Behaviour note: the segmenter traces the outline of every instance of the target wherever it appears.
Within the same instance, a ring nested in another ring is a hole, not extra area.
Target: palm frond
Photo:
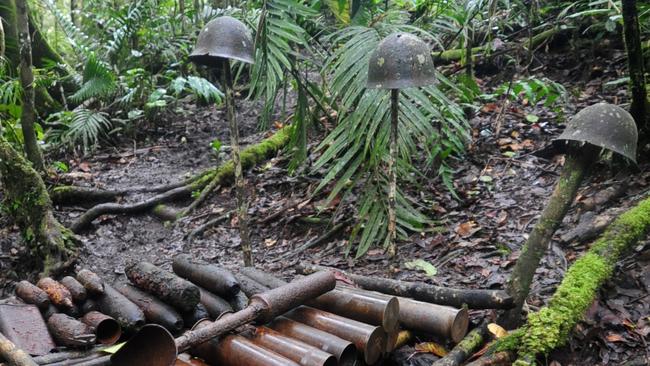
[[[117,91],[116,77],[109,67],[100,62],[92,52],[87,59],[84,67],[83,76],[83,83],[80,89],[71,96],[71,100],[79,103],[94,98],[101,99],[110,97]]]

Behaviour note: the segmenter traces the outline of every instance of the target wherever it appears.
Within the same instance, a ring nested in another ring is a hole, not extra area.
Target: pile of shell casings
[[[250,296],[281,286],[285,282],[259,270],[247,267],[236,274],[216,265],[199,262],[186,255],[178,255],[172,263],[173,273],[147,262],[129,264],[124,270],[130,282],[110,285],[88,270],[80,270],[75,277],[67,276],[58,281],[50,278],[43,278],[35,285],[23,280],[16,285],[16,297],[29,306],[40,309],[48,334],[38,340],[39,347],[26,347],[19,337],[11,339],[40,360],[61,362],[64,352],[57,358],[46,354],[56,347],[86,349],[97,344],[109,345],[124,339],[148,322],[161,325],[175,335],[180,335],[186,329],[203,327],[208,320],[221,318],[246,307]],[[212,340],[191,349],[189,353],[211,365],[237,366],[254,365],[315,366],[377,364],[396,348],[399,331],[407,330],[431,334],[458,343],[467,332],[468,322],[467,311],[364,290],[347,285],[340,285],[333,290],[260,326],[246,325],[227,336]],[[89,356],[83,352],[71,353],[79,356],[80,365]],[[0,332],[3,324],[3,305],[0,305]],[[64,364],[73,365],[77,362],[71,358]],[[64,363],[40,363],[55,365]]]

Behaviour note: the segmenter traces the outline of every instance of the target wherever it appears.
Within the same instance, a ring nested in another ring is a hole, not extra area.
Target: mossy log
[[[547,306],[537,312],[529,314],[527,322],[523,327],[502,338],[492,347],[492,351],[515,351],[519,358],[514,364],[518,366],[533,365],[538,355],[545,355],[565,343],[571,331],[595,299],[599,288],[610,278],[617,262],[625,251],[647,235],[650,230],[650,198],[646,198],[630,210],[618,217],[584,255],[571,266]]]
[[[432,54],[434,61],[439,61],[445,63],[461,60],[467,53],[467,48],[461,48],[459,49],[453,49],[440,52],[433,52]],[[532,39],[525,39],[520,43],[536,49],[541,44],[556,35],[561,31],[559,28],[552,28],[533,36]],[[491,50],[492,44],[487,44],[485,45],[471,48],[471,53],[473,57],[477,57]]]
[[[52,210],[52,204],[43,181],[40,176],[23,156],[15,151],[8,142],[0,137],[0,173],[5,193],[5,206],[9,209],[21,228],[28,245],[32,257],[42,261],[33,265],[42,269],[45,275],[56,273],[70,266],[76,258],[78,241],[72,232],[63,226],[54,216]]]
[[[93,207],[84,213],[71,227],[72,231],[78,233],[89,225],[99,216],[107,214],[129,214],[145,212],[153,209],[163,203],[177,200],[190,198],[193,192],[199,191],[207,185],[214,181],[218,181],[220,185],[231,184],[234,178],[234,163],[231,159],[221,166],[209,169],[188,180],[186,184],[162,193],[144,201],[133,204],[104,203]],[[288,126],[279,130],[272,136],[255,145],[249,147],[243,150],[240,155],[242,168],[248,169],[274,155],[288,143],[292,126]]]

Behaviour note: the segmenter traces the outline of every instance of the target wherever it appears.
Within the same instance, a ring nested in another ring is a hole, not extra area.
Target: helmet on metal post
[[[189,57],[192,62],[208,66],[215,66],[219,60],[224,58],[237,60],[248,63],[254,63],[254,44],[249,30],[243,23],[236,19],[228,16],[221,16],[210,21],[200,32],[194,49]]]
[[[565,152],[572,142],[585,143],[611,151],[617,156],[622,158],[636,167],[636,156],[638,137],[638,131],[633,117],[625,110],[617,106],[606,103],[599,103],[582,109],[574,116],[560,136],[553,141],[554,147],[561,152]]]
[[[436,81],[434,66],[429,46],[416,36],[408,33],[399,32],[391,34],[382,40],[370,58],[368,73],[367,87],[377,89],[398,89],[432,84]]]

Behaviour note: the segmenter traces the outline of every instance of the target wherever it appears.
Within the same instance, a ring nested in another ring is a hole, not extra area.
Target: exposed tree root
[[[0,172],[5,193],[5,205],[12,213],[22,230],[32,257],[43,261],[35,264],[42,269],[44,276],[60,272],[70,266],[77,257],[77,247],[79,242],[72,232],[64,227],[54,216],[52,212],[52,204],[44,183],[40,176],[23,156],[15,151],[4,139],[0,138]]]
[[[518,359],[514,364],[519,366],[534,365],[537,355],[546,354],[565,343],[571,331],[594,300],[601,285],[612,275],[616,263],[624,252],[639,240],[644,238],[650,230],[650,197],[646,199],[616,219],[585,255],[576,261],[570,268],[547,306],[537,312],[529,314],[527,324],[503,338],[499,339],[492,348],[493,351],[512,351],[517,353]]]
[[[177,200],[190,198],[193,192],[201,190],[209,184],[223,185],[232,183],[234,175],[234,162],[230,160],[221,166],[209,169],[188,180],[186,184],[166,191],[139,203],[131,204],[104,203],[95,206],[84,213],[71,227],[73,232],[78,233],[88,226],[99,216],[107,214],[132,214],[146,212],[161,204]],[[274,155],[289,141],[291,125],[279,130],[272,136],[255,145],[249,147],[241,152],[241,162],[243,169],[248,169]]]

